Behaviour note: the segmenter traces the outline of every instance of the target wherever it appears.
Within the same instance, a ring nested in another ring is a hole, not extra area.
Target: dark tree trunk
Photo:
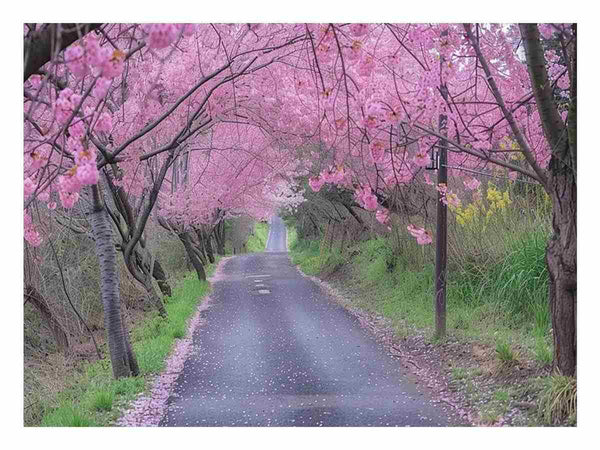
[[[208,236],[204,238],[205,249],[206,249],[208,259],[211,264],[214,264],[216,260],[214,254],[211,241],[210,236]]]
[[[184,246],[187,254],[190,261],[197,273],[198,279],[201,281],[206,281],[206,274],[203,265],[198,256],[194,248],[189,235],[188,232],[179,233],[179,237]]]
[[[549,179],[552,186],[553,217],[552,222],[553,234],[549,241],[546,256],[550,279],[549,300],[552,322],[555,357],[554,364],[562,374],[572,376],[576,375],[577,357],[577,250],[576,204],[577,190],[575,178],[570,168],[563,168],[563,173],[552,173]]]
[[[121,319],[123,324],[124,330],[124,335],[125,345],[128,361],[131,371],[131,376],[138,376],[140,372],[138,363],[136,358],[130,341],[129,334],[127,328],[126,322],[123,315]]]
[[[127,268],[137,281],[141,283],[145,290],[151,303],[155,305],[161,317],[167,317],[168,314],[162,301],[155,291],[150,273],[150,268],[144,264],[143,257],[136,247],[133,252],[134,262],[125,253],[124,257]]]
[[[573,37],[569,63],[570,89],[570,102],[567,120],[565,125],[558,111],[548,77],[543,49],[540,42],[539,30],[536,24],[521,24],[520,27],[532,86],[545,137],[552,152],[545,187],[552,201],[553,209],[552,227],[553,233],[548,243],[546,255],[550,281],[549,294],[549,303],[552,319],[554,347],[554,365],[564,375],[575,376],[577,364],[577,248],[577,179],[577,73],[576,24],[572,25]]]
[[[168,282],[167,281],[167,276],[160,263],[158,260],[155,260],[153,270],[153,275],[163,295],[170,297],[172,296],[172,291]]]
[[[221,256],[225,256],[224,227],[224,221],[220,221],[215,227],[213,231],[217,246],[217,254]]]
[[[24,299],[29,302],[38,310],[41,315],[43,320],[48,326],[54,338],[57,348],[59,352],[69,352],[69,340],[68,335],[63,328],[47,305],[41,294],[31,285],[26,285],[24,292]]]
[[[189,238],[192,245],[198,257],[203,265],[205,265],[209,262],[205,251],[203,241],[199,237],[195,237],[195,234],[188,233]]]
[[[143,285],[149,296],[150,301],[155,304],[161,316],[166,317],[167,313],[163,303],[154,291],[151,280],[148,281],[150,270],[152,270],[152,275],[156,280],[162,293],[167,296],[171,296],[172,292],[165,273],[159,261],[155,259],[153,268],[151,269],[148,264],[144,264],[144,258],[139,248],[145,249],[145,240],[140,236],[138,241],[139,247],[134,247],[132,251],[133,255],[127,255],[127,250],[133,232],[136,228],[136,222],[134,214],[128,199],[121,187],[115,185],[110,177],[107,173],[105,178],[109,187],[116,208],[125,222],[125,227],[121,224],[121,220],[117,214],[112,213],[107,209],[121,236],[121,242],[120,246],[123,253],[127,269],[135,279]],[[133,257],[134,261],[130,261]]]
[[[203,248],[209,263],[213,264],[215,261],[213,250],[212,248],[210,236],[206,236],[206,234],[202,229],[197,229],[196,232],[199,240],[202,244]]]

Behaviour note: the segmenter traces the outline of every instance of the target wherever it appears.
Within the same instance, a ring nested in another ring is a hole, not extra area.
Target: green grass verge
[[[546,234],[541,232],[524,234],[510,246],[508,253],[496,264],[483,268],[449,269],[447,289],[447,326],[450,333],[464,338],[482,340],[493,346],[499,345],[504,351],[498,356],[511,359],[506,342],[514,343],[528,351],[530,356],[544,366],[552,361],[552,345],[550,337],[550,316],[547,303],[548,275],[544,259]],[[433,304],[434,285],[434,265],[422,260],[415,268],[415,259],[420,257],[420,249],[415,242],[406,242],[401,251],[396,251],[388,238],[379,237],[358,243],[345,251],[343,255],[336,249],[332,250],[316,241],[301,241],[294,239],[290,246],[290,258],[305,274],[314,275],[327,273],[342,265],[349,265],[353,287],[366,294],[352,300],[354,305],[392,319],[399,334],[408,334],[415,328],[428,330],[433,334],[434,315]],[[295,236],[295,231],[290,229],[290,235]]]
[[[109,358],[94,362],[82,364],[69,381],[69,388],[57,394],[52,405],[45,405],[45,412],[39,425],[52,427],[99,426],[108,426],[120,416],[120,408],[136,398],[138,394],[149,388],[149,380],[163,369],[167,358],[176,340],[185,336],[187,322],[210,289],[209,282],[198,282],[195,273],[189,273],[173,288],[173,296],[164,303],[168,313],[168,319],[163,319],[153,312],[141,321],[131,332],[132,343],[140,369],[140,376],[115,380],[112,376]],[[208,276],[214,272],[215,264],[206,267]]]
[[[255,225],[253,233],[250,236],[246,244],[247,252],[262,252],[265,250],[268,237],[269,227],[267,223],[257,222]]]

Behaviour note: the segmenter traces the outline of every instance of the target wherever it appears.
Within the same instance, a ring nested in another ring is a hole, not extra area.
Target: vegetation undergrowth
[[[541,381],[543,386],[539,406],[539,413],[546,425],[553,425],[562,423],[564,421],[571,425],[576,424],[577,418],[577,382],[575,378],[565,376],[558,374],[554,374],[546,378]]]
[[[261,252],[265,250],[268,237],[269,227],[268,223],[262,222],[257,222],[254,227],[253,231],[249,237],[246,243],[246,248],[247,252]]]
[[[150,313],[131,329],[131,339],[140,369],[140,376],[114,380],[108,356],[99,361],[81,363],[66,382],[67,388],[57,393],[54,398],[39,406],[44,410],[39,426],[73,427],[78,426],[109,426],[120,416],[121,408],[125,406],[139,394],[149,388],[149,381],[164,368],[165,362],[176,340],[184,337],[187,329],[187,322],[211,288],[208,282],[199,282],[195,274],[190,272],[177,283],[173,290],[173,297],[164,299],[169,319],[163,319],[154,312]],[[214,272],[218,259],[215,264],[206,267],[208,277]]]

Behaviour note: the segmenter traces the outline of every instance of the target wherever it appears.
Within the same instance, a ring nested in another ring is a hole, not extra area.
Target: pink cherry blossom
[[[112,119],[111,115],[107,112],[102,112],[104,113],[101,113],[97,120],[95,130],[101,132],[105,132],[107,133],[111,131],[112,127]]]
[[[105,56],[102,51],[100,44],[99,38],[92,34],[85,37],[84,42],[85,55],[87,63],[94,68],[100,67],[105,61]]]
[[[87,61],[85,57],[85,53],[84,48],[80,45],[75,45],[69,47],[65,52],[65,61],[67,65],[73,74],[78,78],[82,78],[89,73],[89,67]]]
[[[417,227],[411,224],[407,225],[407,229],[412,236],[416,238],[419,245],[424,245],[432,243],[432,237],[431,233],[423,228]]]
[[[24,194],[25,198],[28,198],[35,190],[37,186],[28,176],[24,181]]]
[[[119,50],[114,50],[110,55],[104,62],[102,66],[102,77],[107,79],[111,79],[121,75],[124,69],[125,53]]]
[[[379,141],[375,141],[370,144],[370,152],[371,160],[373,163],[377,163],[381,162],[384,156],[385,149],[385,145],[383,142]]]
[[[97,169],[96,164],[93,163],[81,165],[77,167],[76,177],[82,185],[92,185],[97,183],[99,175],[99,173]]]
[[[359,37],[365,35],[368,31],[369,26],[366,24],[361,23],[358,23],[350,25],[350,30],[352,35],[356,37]]]
[[[380,210],[377,210],[376,215],[376,220],[382,224],[384,224],[388,222],[389,218],[389,211],[384,208]]]
[[[148,35],[147,42],[149,47],[153,49],[161,49],[168,46],[176,39],[178,32],[177,27],[172,24],[146,24],[144,29]]]
[[[474,190],[478,189],[481,184],[477,179],[470,177],[463,181],[463,183],[468,190]]]
[[[372,211],[376,210],[378,206],[377,197],[373,193],[369,186],[355,190],[355,196],[358,202],[361,206],[367,210]]]
[[[317,176],[309,179],[309,184],[311,188],[314,192],[318,192],[320,190],[324,183],[324,181],[321,177]]]
[[[364,55],[361,59],[358,66],[358,72],[361,77],[369,77],[375,67],[375,63],[373,58],[369,55]]]
[[[72,193],[59,191],[59,196],[62,206],[67,209],[72,208],[79,198],[79,194],[75,192],[76,193]]]
[[[92,92],[95,97],[100,98],[104,97],[107,93],[112,81],[110,78],[102,77],[100,77],[96,82]]]

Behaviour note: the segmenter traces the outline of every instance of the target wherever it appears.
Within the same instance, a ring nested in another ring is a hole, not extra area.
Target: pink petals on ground
[[[171,395],[177,379],[183,371],[184,364],[193,349],[193,335],[198,326],[202,323],[201,313],[210,306],[211,298],[207,297],[202,302],[189,322],[187,332],[184,339],[177,340],[173,350],[166,362],[166,369],[155,378],[149,395],[143,395],[133,402],[116,423],[119,426],[158,426],[166,412],[168,400]],[[231,258],[222,258],[209,282],[214,282],[223,279],[223,265]]]

